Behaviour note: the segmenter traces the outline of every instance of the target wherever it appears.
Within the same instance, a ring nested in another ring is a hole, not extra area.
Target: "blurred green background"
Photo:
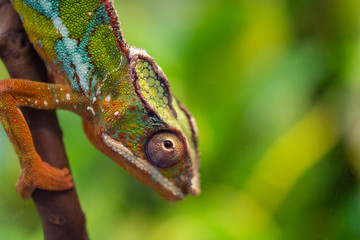
[[[58,111],[68,155],[82,206],[87,218],[87,227],[91,239],[179,239],[195,240],[240,239],[360,239],[360,48],[360,0],[244,0],[240,1],[200,0],[195,1],[155,0],[117,0],[115,3],[125,36],[130,45],[146,49],[164,70],[170,81],[174,93],[191,111],[196,118],[200,133],[202,194],[197,197],[190,196],[183,201],[172,203],[166,202],[155,192],[141,184],[90,145],[82,130],[80,118],[68,112]],[[22,201],[13,188],[19,172],[18,161],[3,130],[0,131],[0,239],[42,239],[42,231],[40,221],[32,201]],[[0,63],[0,79],[8,77],[5,68]]]

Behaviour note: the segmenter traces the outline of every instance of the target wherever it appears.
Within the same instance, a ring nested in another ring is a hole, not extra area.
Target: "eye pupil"
[[[173,143],[171,141],[167,140],[163,142],[164,147],[167,149],[171,149],[173,147]]]

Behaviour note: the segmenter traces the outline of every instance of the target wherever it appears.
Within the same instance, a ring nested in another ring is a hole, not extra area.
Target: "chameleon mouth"
[[[160,194],[168,200],[179,200],[184,198],[186,193],[190,193],[195,195],[199,194],[196,187],[196,180],[191,179],[190,185],[187,189],[183,190],[175,185],[175,184],[163,176],[160,171],[145,160],[141,158],[137,157],[128,149],[121,143],[113,139],[112,137],[105,133],[102,133],[101,137],[104,143],[129,163],[134,167],[131,169],[126,168],[131,174],[145,184],[148,185],[159,192]],[[125,166],[124,165],[123,161],[116,159],[121,166]]]

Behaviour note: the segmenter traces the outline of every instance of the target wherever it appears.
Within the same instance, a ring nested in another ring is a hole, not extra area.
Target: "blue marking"
[[[90,90],[87,83],[91,73],[92,67],[89,62],[91,61],[87,54],[86,50],[81,46],[77,46],[77,41],[68,37],[69,36],[64,36],[62,40],[58,40],[55,45],[55,49],[57,53],[57,57],[61,64],[62,65],[61,70],[64,71],[71,83],[73,89],[80,91],[80,87],[86,93]],[[73,77],[77,74],[80,86],[78,86],[78,81]],[[76,68],[75,70],[72,66],[72,63]]]
[[[59,1],[57,0],[23,0],[26,4],[33,8],[40,13],[41,13],[46,17],[50,19],[52,19],[58,15],[58,11]]]
[[[100,16],[107,16],[106,12],[105,5],[102,3],[97,10],[95,15],[87,26],[87,30],[80,43],[77,47],[77,41],[74,39],[68,37],[69,32],[65,26],[62,22],[60,18],[55,19],[54,22],[55,27],[58,29],[63,37],[63,39],[56,42],[55,47],[58,56],[58,60],[62,62],[62,70],[66,73],[67,77],[71,82],[72,88],[76,90],[80,91],[80,88],[86,93],[90,91],[93,96],[93,91],[90,90],[96,85],[97,81],[96,77],[94,75],[92,86],[89,86],[89,79],[91,78],[91,74],[94,69],[94,66],[90,64],[91,60],[87,55],[88,54],[85,48],[88,43],[94,29],[99,26],[104,22],[109,22],[111,18],[107,17],[102,20]],[[80,84],[80,87],[79,87],[75,77],[74,76],[75,72],[78,75]],[[76,72],[72,66],[72,63],[76,68]]]
[[[40,47],[43,48],[43,44],[41,40],[38,41]]]

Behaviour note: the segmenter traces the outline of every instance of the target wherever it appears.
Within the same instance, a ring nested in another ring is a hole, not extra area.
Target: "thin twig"
[[[0,57],[4,63],[11,77],[44,82],[48,82],[47,71],[43,62],[34,50],[26,35],[19,18],[8,0],[0,0]],[[41,190],[38,189],[33,193],[32,198],[37,208],[41,219],[44,232],[44,237],[46,240],[81,239],[88,239],[85,223],[85,217],[81,209],[75,189],[67,191],[57,192]],[[58,168],[69,167],[68,161],[62,140],[62,132],[59,126],[55,111],[44,111],[27,108],[23,108],[22,110],[25,117],[30,128],[37,152],[41,156],[43,160]]]

